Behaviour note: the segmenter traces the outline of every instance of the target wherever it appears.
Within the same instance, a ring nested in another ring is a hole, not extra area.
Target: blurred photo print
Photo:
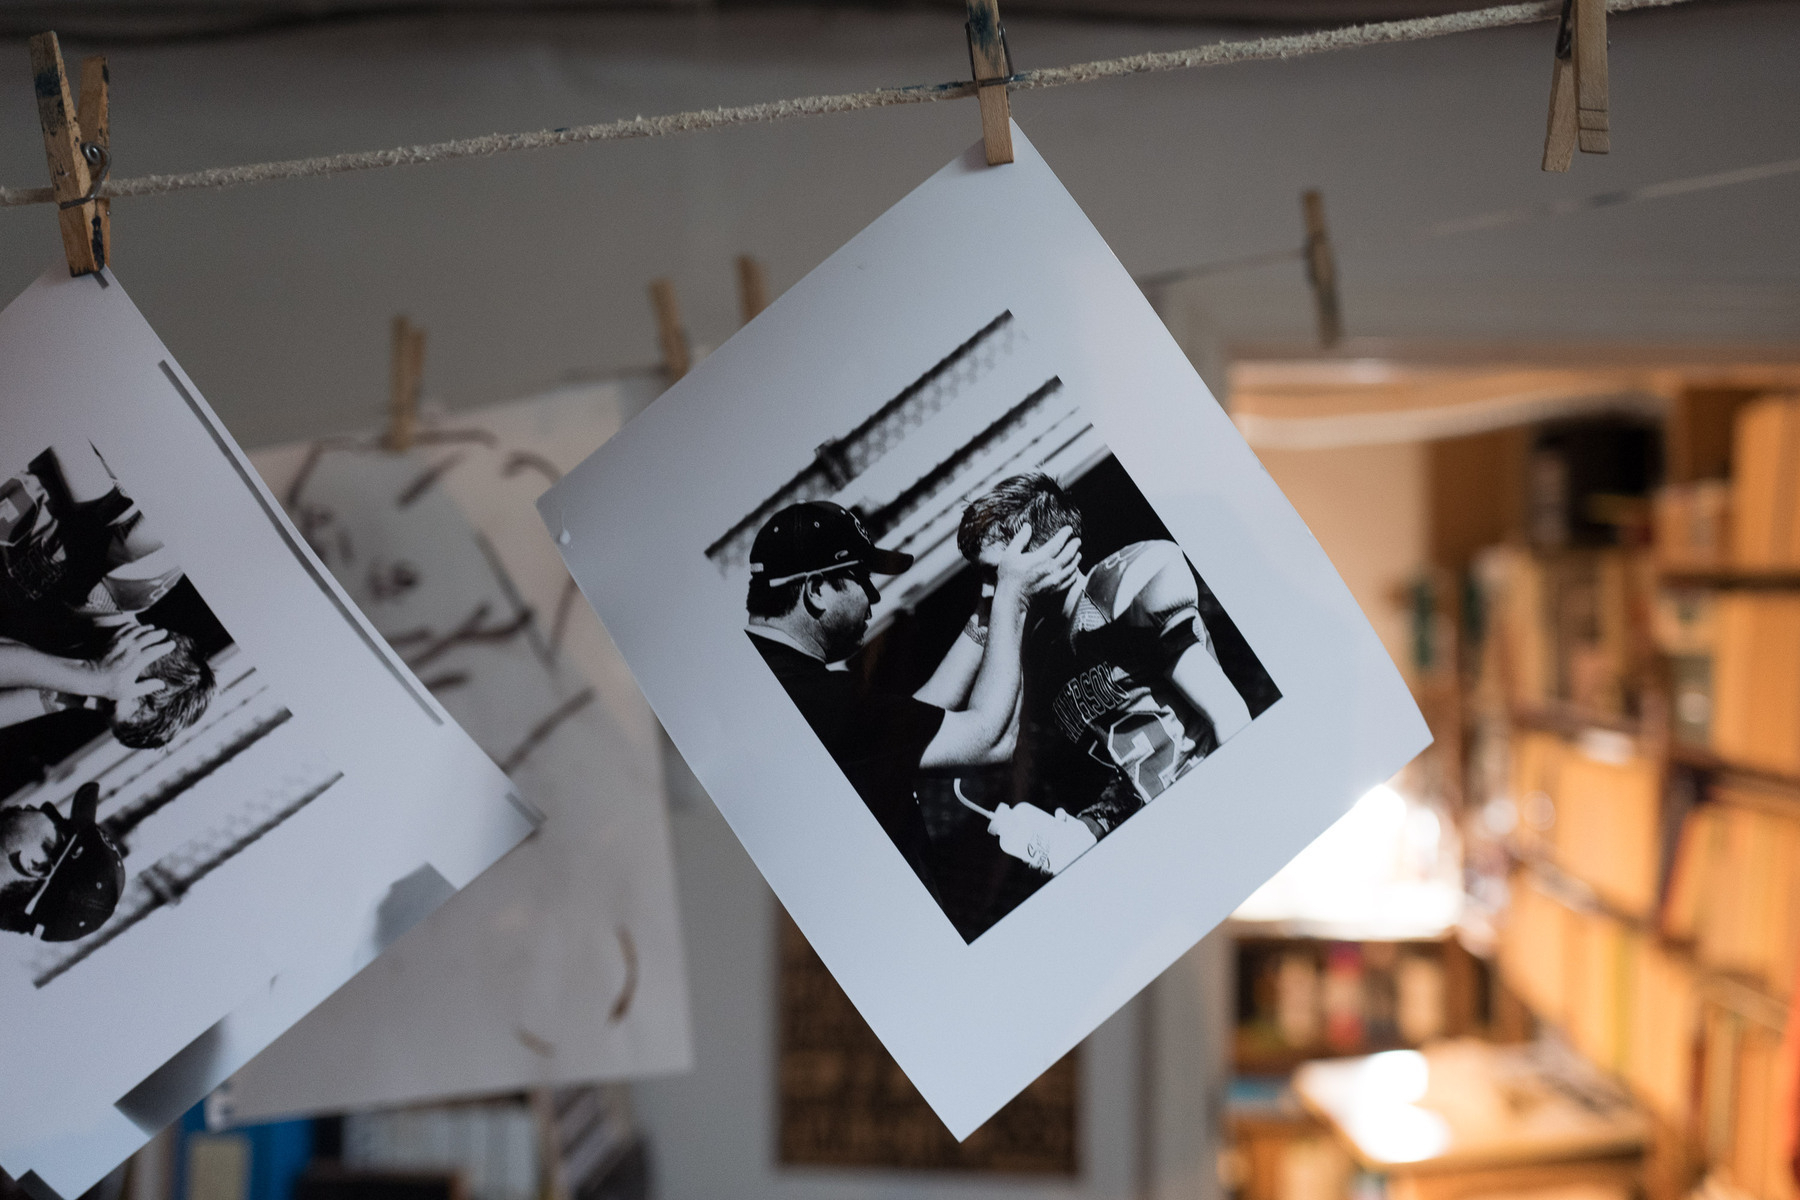
[[[318,557],[425,686],[545,817],[544,827],[241,1070],[227,1087],[234,1122],[659,1074],[686,1069],[693,1060],[686,975],[658,729],[634,682],[573,586],[532,505],[546,484],[610,437],[637,398],[637,379],[608,379],[561,386],[545,394],[426,421],[405,453],[386,449],[379,432],[334,436],[256,451],[251,460]]]
[[[0,1053],[0,1169],[40,1200],[83,1195],[533,832],[543,817],[432,695],[338,586],[110,272],[72,278],[60,262],[0,312],[0,1010],[8,1014]]]
[[[1003,311],[845,434],[821,446],[813,464],[768,497],[708,551],[710,560],[745,591],[746,635],[899,852],[965,941],[978,937],[1164,792],[1279,699],[1280,691],[1225,610],[1013,314]]]
[[[978,143],[916,187],[697,365],[537,501],[547,531],[676,745],[812,949],[953,1137],[964,1140],[1166,969],[1315,838],[1430,741],[1408,688],[1341,578],[1100,234],[1016,125],[1013,162],[990,167]]]

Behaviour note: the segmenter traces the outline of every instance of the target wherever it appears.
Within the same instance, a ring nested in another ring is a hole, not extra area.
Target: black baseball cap
[[[96,932],[113,914],[124,889],[125,875],[122,852],[96,821],[99,785],[90,781],[78,788],[69,818],[62,817],[52,805],[41,806],[61,834],[61,845],[50,872],[24,911],[44,942],[69,942]]]
[[[779,586],[792,580],[837,569],[862,565],[874,574],[897,575],[912,567],[914,555],[876,548],[853,511],[830,501],[808,501],[784,507],[767,520],[753,541],[749,555],[752,574],[763,577],[769,586]]]

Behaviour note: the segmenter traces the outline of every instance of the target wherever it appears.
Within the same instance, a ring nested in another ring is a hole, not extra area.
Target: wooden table
[[[1650,1129],[1648,1119],[1611,1082],[1569,1055],[1536,1046],[1503,1046],[1461,1039],[1418,1052],[1404,1051],[1304,1064],[1296,1074],[1293,1087],[1305,1108],[1319,1118],[1365,1171],[1387,1175],[1390,1200],[1487,1200],[1524,1195],[1536,1200],[1626,1200],[1639,1184]]]

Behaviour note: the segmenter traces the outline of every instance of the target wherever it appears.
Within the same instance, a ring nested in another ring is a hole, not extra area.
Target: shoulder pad
[[[1085,594],[1110,620],[1127,619],[1139,624],[1161,624],[1151,618],[1183,608],[1196,608],[1199,592],[1182,551],[1174,542],[1163,540],[1134,542],[1102,560],[1089,575]]]

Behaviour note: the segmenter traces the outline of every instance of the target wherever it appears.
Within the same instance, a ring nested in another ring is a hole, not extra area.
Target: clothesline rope
[[[1416,242],[1502,228],[1535,220],[1555,218],[1603,208],[1668,198],[1800,174],[1800,159],[1789,159],[1702,175],[1679,178],[1636,187],[1562,199],[1439,222],[1415,230],[1407,237]],[[1307,252],[1304,246],[1289,247],[1206,262],[1135,277],[1142,288],[1161,287],[1219,274],[1232,273],[1303,260]],[[1339,245],[1340,255],[1351,249],[1371,250],[1367,242],[1348,241]],[[1383,239],[1376,248],[1388,248],[1400,239],[1392,237]]]
[[[645,138],[966,97],[975,94],[973,82],[959,81],[724,107],[535,132],[491,135],[375,151],[358,152],[111,180],[99,194],[118,198],[240,186],[249,184],[480,157],[558,146]],[[1341,50],[1401,43],[1551,20],[1560,14],[1562,0],[1534,0],[1483,9],[1296,34],[1214,43],[1186,50],[1151,53],[1016,73],[1007,81],[1014,91],[1039,90],[1112,78],[1255,61],[1288,59]],[[53,202],[48,187],[0,187],[0,208]],[[1609,13],[1673,6],[1693,0],[1606,0]]]

